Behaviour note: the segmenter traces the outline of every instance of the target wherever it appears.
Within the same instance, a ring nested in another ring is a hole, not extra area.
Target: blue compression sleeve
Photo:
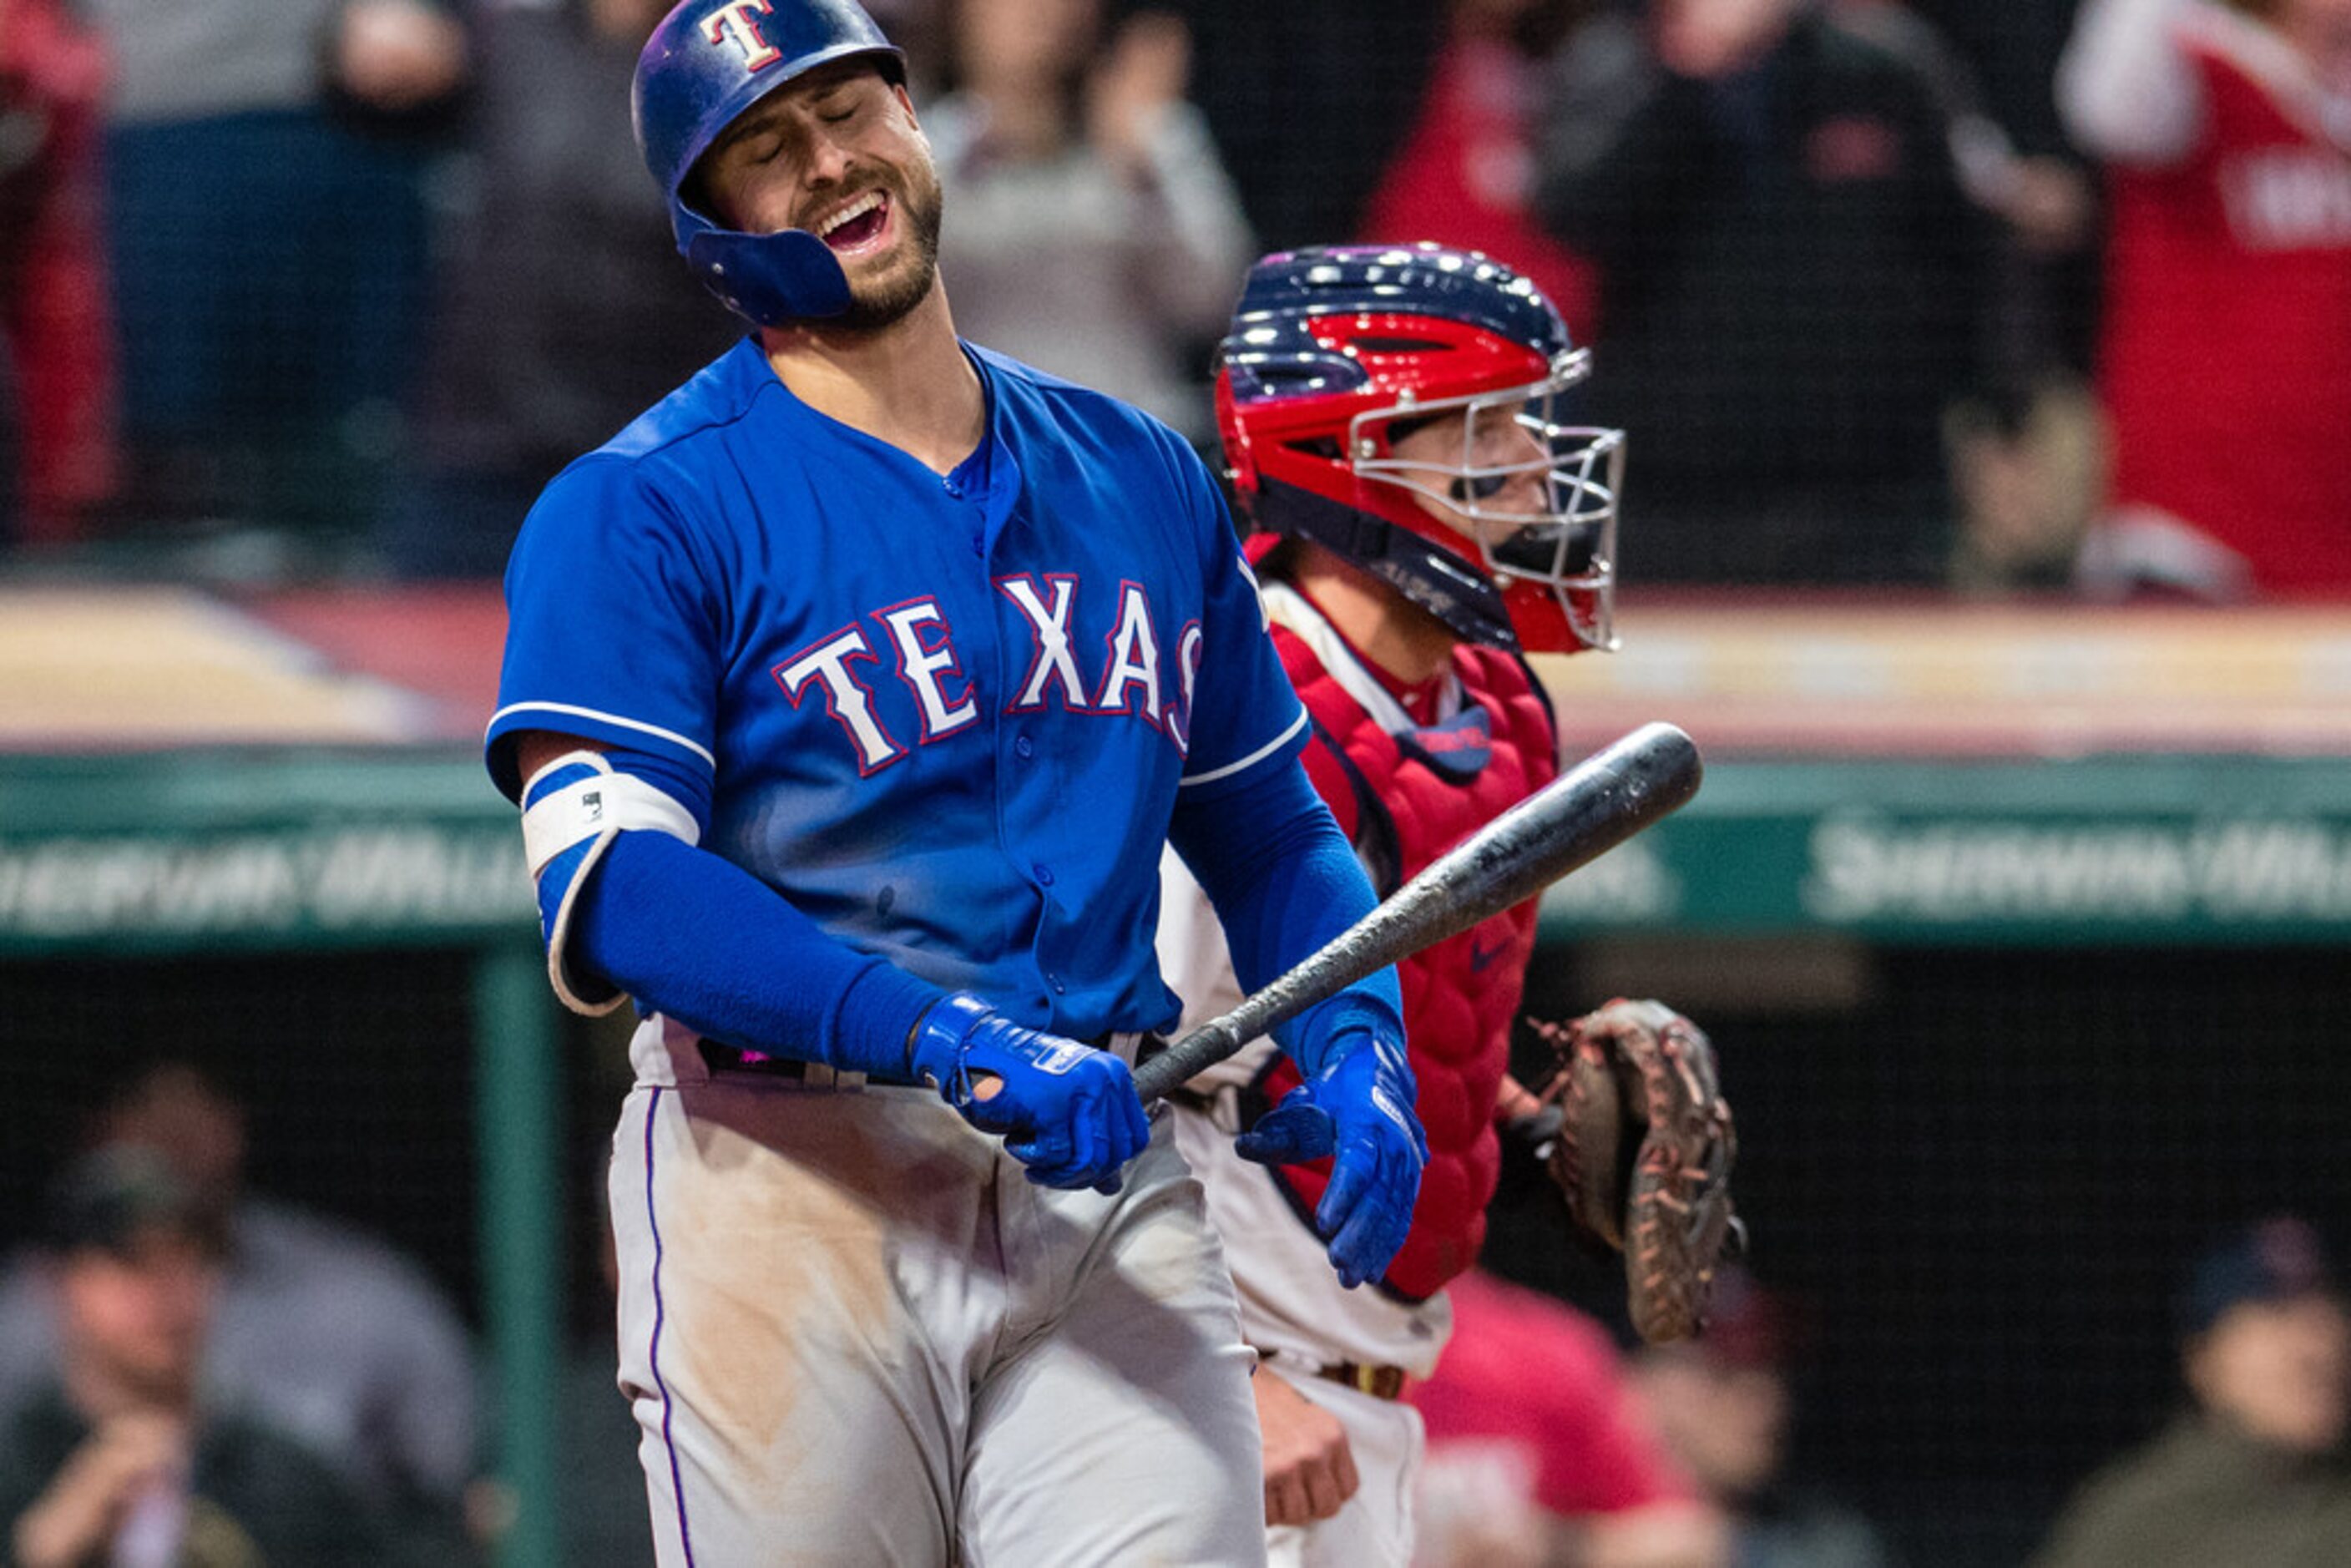
[[[773,890],[733,863],[661,831],[630,831],[615,837],[579,895],[572,935],[573,954],[640,1003],[712,1038],[743,1048],[892,1077],[907,1073],[907,1039],[915,1022],[944,993],[876,956],[858,952],[834,939]]]
[[[1351,847],[1301,765],[1294,762],[1210,800],[1177,805],[1168,837],[1217,909],[1244,993],[1253,993],[1344,931],[1376,905],[1376,896]],[[1311,1075],[1322,1066],[1329,1043],[1347,1029],[1367,1028],[1402,1040],[1400,982],[1389,967],[1341,991],[1273,1030],[1276,1040]]]

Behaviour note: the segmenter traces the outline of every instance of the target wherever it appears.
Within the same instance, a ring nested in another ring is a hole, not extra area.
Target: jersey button
[[[1025,759],[1032,757],[1034,752],[1034,744],[1026,733],[1017,736],[1014,744],[1015,752],[1021,758]]]
[[[1033,869],[1036,880],[1042,886],[1053,885],[1054,876],[1050,867],[1040,862]]]
[[[971,544],[972,550],[975,556],[984,557],[986,552],[985,535],[975,533],[972,538]]]
[[[1057,974],[1048,973],[1046,977],[1052,990],[1058,994],[1064,994],[1066,990],[1066,985],[1062,978]]]

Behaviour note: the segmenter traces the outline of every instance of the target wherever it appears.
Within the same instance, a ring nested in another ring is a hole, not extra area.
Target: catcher
[[[1276,645],[1314,725],[1304,762],[1383,895],[1561,770],[1558,729],[1525,653],[1612,648],[1613,566],[1623,434],[1562,423],[1559,402],[1589,370],[1555,310],[1524,277],[1481,255],[1418,246],[1326,248],[1270,256],[1253,267],[1217,362],[1218,422]],[[1332,1279],[1312,1228],[1330,1164],[1250,1166],[1257,1133],[1315,1121],[1320,1112],[1267,1040],[1200,1075],[1176,1097],[1177,1142],[1205,1186],[1254,1347],[1272,1562],[1405,1564],[1412,1556],[1411,1500],[1423,1430],[1403,1391],[1432,1369],[1450,1327],[1443,1287],[1477,1260],[1500,1167],[1500,1124],[1538,1146],[1589,1236],[1625,1251],[1635,1321],[1653,1338],[1694,1332],[1715,1258],[1733,1227],[1727,1190],[1733,1136],[1704,1035],[1658,1003],[1619,1002],[1550,1032],[1559,1065],[1533,1090],[1508,1078],[1510,1037],[1537,930],[1532,900],[1429,948],[1399,967],[1418,1108],[1432,1149],[1408,1239],[1382,1280],[1350,1291]],[[1186,1027],[1224,1010],[1272,977],[1233,974],[1216,915],[1173,860],[1166,862],[1159,941],[1163,969],[1186,1002]]]

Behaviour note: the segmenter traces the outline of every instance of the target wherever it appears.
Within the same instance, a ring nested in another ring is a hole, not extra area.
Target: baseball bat
[[[1135,1088],[1146,1103],[1165,1093],[1280,1023],[1362,977],[1508,908],[1614,847],[1686,803],[1698,789],[1704,768],[1690,737],[1673,725],[1656,721],[1625,735],[1507,810],[1426,868],[1329,944],[1229,1011],[1190,1032],[1135,1069]]]

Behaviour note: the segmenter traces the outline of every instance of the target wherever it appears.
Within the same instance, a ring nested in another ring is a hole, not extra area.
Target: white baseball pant
[[[620,1381],[638,1416],[658,1558],[668,1568],[781,1568],[785,1565],[1249,1564],[1265,1561],[1259,1450],[1245,1345],[1220,1247],[1163,1113],[1117,1196],[1034,1187],[1019,1164],[925,1089],[810,1087],[773,1076],[706,1071],[690,1046],[641,1079],[625,1102],[614,1143],[610,1187],[620,1268]]]

